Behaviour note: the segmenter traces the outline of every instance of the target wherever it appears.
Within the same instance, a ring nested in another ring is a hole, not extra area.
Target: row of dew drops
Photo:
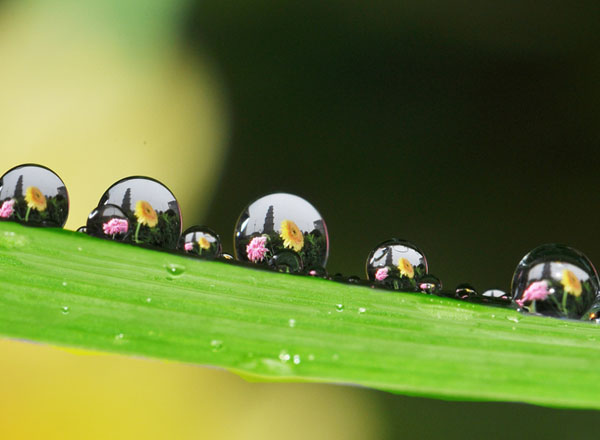
[[[173,250],[201,259],[217,259],[228,262],[233,260],[286,273],[301,274],[341,282],[399,291],[419,292],[468,301],[515,308],[521,311],[562,318],[590,320],[600,324],[600,306],[597,300],[600,285],[597,272],[590,260],[578,250],[559,244],[546,244],[533,249],[517,264],[509,293],[496,288],[480,293],[470,284],[461,284],[453,290],[444,290],[440,279],[430,273],[425,254],[415,245],[405,240],[391,239],[382,242],[373,248],[366,260],[367,281],[355,276],[329,275],[325,268],[329,252],[329,241],[326,223],[315,207],[301,197],[285,193],[270,194],[253,201],[241,212],[234,231],[234,257],[223,252],[219,235],[207,226],[195,225],[182,232],[182,221],[179,205],[173,193],[162,183],[149,177],[134,176],[120,180],[109,187],[89,215],[86,224],[77,230],[91,236],[160,249]],[[66,187],[58,175],[48,168],[34,164],[23,164],[10,169],[0,179],[0,219],[36,226],[63,227],[68,216],[69,199]],[[178,267],[173,265],[170,270],[177,276]]]

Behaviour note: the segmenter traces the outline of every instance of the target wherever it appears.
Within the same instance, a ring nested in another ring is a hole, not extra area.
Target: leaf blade
[[[600,386],[595,379],[600,363],[597,327],[584,323],[520,315],[516,312],[418,294],[399,294],[305,277],[290,276],[220,263],[202,261],[92,238],[69,231],[27,228],[13,223],[0,223],[0,335],[68,346],[223,367],[260,380],[330,382],[356,384],[394,392],[448,399],[521,401],[543,405],[582,408],[600,408]],[[169,264],[185,268],[184,273],[176,277],[168,270]],[[343,311],[338,311],[337,304],[344,304]]]

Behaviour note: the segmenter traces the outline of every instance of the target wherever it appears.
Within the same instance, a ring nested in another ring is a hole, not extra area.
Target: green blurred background
[[[413,241],[426,252],[432,271],[450,288],[465,280],[480,288],[509,288],[512,272],[520,257],[538,244],[555,240],[579,248],[594,261],[600,261],[600,243],[594,235],[600,204],[597,150],[600,145],[600,2],[482,1],[478,2],[314,0],[295,2],[268,0],[104,0],[0,0],[0,145],[4,170],[22,162],[39,162],[59,172],[72,195],[71,230],[82,224],[106,187],[123,176],[142,173],[165,181],[181,202],[185,226],[204,222],[222,235],[226,251],[232,249],[232,229],[242,208],[255,197],[274,191],[289,191],[309,199],[327,219],[331,241],[329,271],[364,276],[365,255],[380,241],[395,236]],[[250,384],[225,371],[108,355],[90,355],[4,339],[0,343],[0,438],[9,438],[373,438],[557,437],[582,438],[592,432],[599,413],[547,409],[518,404],[448,402],[395,395],[351,387],[297,384]]]

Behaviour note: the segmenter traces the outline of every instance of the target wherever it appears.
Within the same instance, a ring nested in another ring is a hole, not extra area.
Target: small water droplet
[[[467,283],[462,283],[457,286],[455,290],[455,297],[459,299],[465,299],[474,298],[478,296],[478,292],[477,291],[471,284]]]
[[[69,284],[65,281],[63,281],[62,284],[63,287],[65,287]]]
[[[344,310],[344,305],[342,304],[336,304],[335,307],[336,311],[339,312],[343,312]]]
[[[365,313],[366,312],[366,308],[364,307],[359,307],[358,309],[358,313],[361,314]]]
[[[283,350],[282,350],[279,355],[279,359],[283,362],[287,362],[289,361],[291,357],[289,353],[287,351]]]
[[[61,309],[62,314],[66,315],[67,314],[69,313],[69,307],[67,306],[63,306]]]
[[[185,271],[186,267],[178,264],[170,263],[165,266],[166,269],[169,274],[173,277],[177,277],[182,275]]]
[[[381,286],[391,289],[409,291],[418,291],[419,287],[415,283],[415,279],[419,279],[428,272],[428,267],[426,258],[424,254],[418,247],[407,241],[396,239],[391,239],[378,244],[370,253],[367,258],[366,270],[368,279],[373,282]]]
[[[296,354],[293,357],[293,362],[296,366],[297,365],[301,363],[301,360],[300,355]]]
[[[424,274],[417,282],[417,286],[420,291],[424,293],[431,294],[436,294],[441,291],[442,287],[442,283],[439,278],[431,274]]]
[[[78,251],[82,251],[83,250],[82,247],[78,247],[77,249]]]
[[[115,336],[115,340],[118,342],[123,340],[124,338],[124,334],[122,333],[120,333]]]
[[[215,340],[217,339],[210,341],[211,350],[214,352],[219,352],[223,347],[223,342],[220,340]]]
[[[315,357],[313,354],[309,354],[308,356],[308,360],[310,361],[314,361]]]
[[[482,294],[483,297],[494,298],[500,298],[508,295],[503,290],[497,289],[489,289],[485,291]]]
[[[513,316],[508,316],[507,319],[512,322],[517,323],[519,322],[519,319],[517,317]]]
[[[178,248],[181,251],[205,259],[213,259],[217,258],[221,255],[222,251],[221,241],[219,235],[211,229],[205,226],[192,226],[183,233],[179,241]]]
[[[146,297],[146,302],[149,303],[151,303],[152,299],[153,298],[148,297],[147,299]]]
[[[491,318],[495,318],[495,314],[493,314],[492,313]]]
[[[294,328],[296,324],[296,320],[294,319],[289,319],[289,322],[288,320],[289,327]]]

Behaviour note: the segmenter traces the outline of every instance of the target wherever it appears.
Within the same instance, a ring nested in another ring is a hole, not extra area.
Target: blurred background
[[[326,219],[332,241],[328,271],[364,276],[364,258],[377,243],[393,236],[410,240],[425,250],[431,269],[448,288],[469,281],[481,290],[493,287],[509,289],[513,269],[524,254],[543,242],[561,242],[580,249],[596,262],[600,261],[600,240],[594,238],[600,206],[597,150],[600,146],[600,3],[595,0],[546,2],[485,0],[481,2],[313,0],[300,2],[265,0],[103,0],[0,0],[0,149],[4,171],[23,162],[38,162],[55,170],[67,184],[72,202],[68,229],[79,227],[110,183],[129,175],[149,175],[166,183],[180,200],[185,225],[206,224],[221,234],[226,250],[232,251],[232,229],[241,210],[253,199],[275,190],[295,193],[311,201]],[[530,436],[584,438],[593,428],[598,412],[556,410],[509,403],[447,402],[330,385],[250,384],[225,371],[109,355],[89,355],[16,341],[0,340],[0,438],[320,438],[367,439],[429,436],[506,438]]]

